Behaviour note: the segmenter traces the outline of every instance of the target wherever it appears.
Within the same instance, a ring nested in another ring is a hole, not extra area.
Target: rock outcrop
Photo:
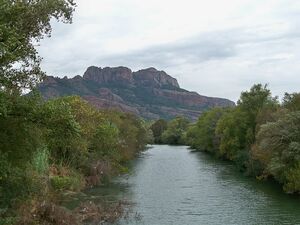
[[[115,109],[136,114],[147,119],[155,119],[162,118],[169,119],[178,116],[184,116],[192,120],[196,120],[203,111],[215,107],[223,107],[234,106],[233,102],[227,99],[202,96],[195,92],[191,92],[181,89],[176,79],[172,77],[163,71],[159,71],[154,68],[143,69],[133,73],[129,68],[123,67],[118,67],[112,68],[108,67],[102,68],[91,66],[86,71],[83,76],[76,76],[72,78],[57,78],[50,76],[46,78],[44,82],[38,86],[44,98],[49,99],[55,97],[67,95],[78,95],[85,99],[96,107],[108,109]]]

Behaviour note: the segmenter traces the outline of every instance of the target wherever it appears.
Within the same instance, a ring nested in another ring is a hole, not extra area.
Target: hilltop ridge
[[[118,67],[107,67],[103,68],[94,66],[89,66],[82,77],[78,75],[72,78],[61,78],[49,76],[38,87],[44,98],[49,99],[55,97],[69,95],[78,95],[97,107],[108,109],[115,109],[136,114],[147,119],[156,119],[161,118],[170,119],[180,115],[188,118],[195,121],[203,111],[215,107],[223,107],[234,106],[234,102],[227,99],[203,96],[195,92],[191,92],[181,88],[176,79],[164,72],[151,67],[134,72],[130,69],[122,66]]]

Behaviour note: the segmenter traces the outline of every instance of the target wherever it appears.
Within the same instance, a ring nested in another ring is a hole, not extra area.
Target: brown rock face
[[[102,69],[94,66],[90,66],[86,71],[83,76],[83,79],[88,80],[90,80],[102,85],[106,84],[113,85],[111,84],[120,85],[125,85],[125,86],[129,85],[129,86],[134,84],[133,75],[132,77],[132,72],[129,68],[123,67],[118,67],[114,68],[106,67]]]
[[[203,111],[215,107],[226,107],[235,105],[232,101],[225,99],[202,96],[195,92],[191,92],[181,89],[176,79],[172,77],[163,71],[159,71],[154,68],[143,69],[133,73],[129,68],[123,67],[117,67],[113,68],[107,67],[103,68],[92,66],[86,70],[83,76],[76,76],[70,79],[66,78],[62,78],[47,77],[43,83],[39,87],[42,94],[46,99],[59,96],[70,95],[79,95],[97,107],[107,109],[115,109],[136,114],[147,119],[153,119],[164,118],[169,119],[178,116],[184,116],[192,120],[196,120]]]
[[[147,69],[141,70],[134,73],[133,74],[134,79],[136,83],[136,85],[146,86],[158,88],[167,87],[180,88],[178,83],[176,79],[170,76],[163,71],[159,71],[154,68],[149,68]]]

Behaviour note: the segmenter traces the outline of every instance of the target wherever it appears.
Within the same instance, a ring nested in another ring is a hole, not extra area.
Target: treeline
[[[152,131],[153,139],[154,143],[159,144],[183,145],[186,144],[186,136],[188,128],[190,125],[190,121],[187,119],[179,116],[169,121],[163,120],[165,119],[160,119],[154,122],[150,127],[151,131]]]
[[[259,179],[264,179],[271,178],[282,184],[285,192],[290,193],[300,193],[300,93],[286,94],[285,95],[281,104],[276,97],[272,97],[271,93],[266,85],[256,84],[248,91],[242,92],[236,107],[228,108],[215,108],[208,111],[201,115],[197,122],[188,126],[187,130],[181,132],[180,144],[184,143],[194,149],[208,152],[220,158],[230,160],[236,163],[241,170],[247,174],[255,176]],[[161,121],[157,121],[152,127],[153,134],[157,143],[179,144],[165,138],[167,133],[177,133],[175,129],[165,122]],[[161,133],[160,129],[164,129]]]

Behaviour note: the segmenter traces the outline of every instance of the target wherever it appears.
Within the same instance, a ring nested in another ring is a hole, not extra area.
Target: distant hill
[[[136,114],[147,119],[156,119],[161,118],[170,119],[180,115],[184,116],[195,121],[204,110],[215,107],[221,107],[234,106],[234,102],[226,99],[202,96],[195,92],[191,92],[181,89],[176,79],[172,77],[163,71],[159,71],[154,68],[143,69],[133,73],[129,68],[121,67],[109,68],[111,67],[102,68],[91,66],[86,71],[83,76],[78,76],[68,79],[67,77],[59,78],[48,76],[43,83],[38,86],[44,98],[48,99],[60,96],[73,95],[78,95],[97,107],[102,108],[115,109]]]

